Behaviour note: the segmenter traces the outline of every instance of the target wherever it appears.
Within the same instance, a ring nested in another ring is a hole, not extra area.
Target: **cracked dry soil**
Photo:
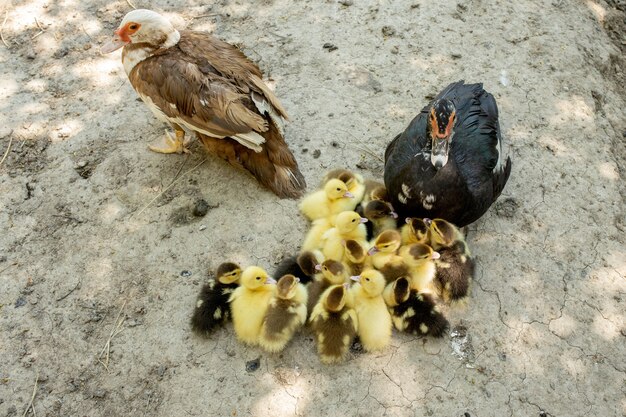
[[[0,157],[7,154],[0,166],[0,416],[76,416],[510,416],[626,416],[625,233],[624,1],[593,0],[343,1],[295,2],[284,0],[199,2],[133,1],[134,5],[166,12],[181,26],[210,31],[234,44],[260,64],[292,118],[286,135],[310,186],[317,184],[325,169],[345,166],[371,178],[381,178],[384,147],[437,91],[452,81],[482,82],[498,99],[507,151],[514,160],[513,173],[501,199],[470,229],[469,242],[479,264],[470,304],[464,311],[448,311],[453,331],[440,341],[396,334],[390,347],[379,355],[352,351],[344,366],[320,366],[310,334],[301,333],[280,356],[241,346],[227,327],[206,341],[192,336],[187,322],[198,290],[218,263],[228,260],[270,268],[298,248],[307,226],[294,201],[278,200],[246,175],[205,154],[197,143],[189,156],[166,156],[148,152],[146,145],[162,136],[163,127],[137,99],[122,70],[119,53],[101,57],[96,50],[130,8],[128,1],[8,0],[0,7],[1,33],[8,47],[0,43]]]

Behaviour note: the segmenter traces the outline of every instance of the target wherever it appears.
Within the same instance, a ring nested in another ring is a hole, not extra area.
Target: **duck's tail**
[[[278,128],[270,122],[268,131],[261,134],[267,140],[259,153],[227,138],[221,139],[208,137],[202,134],[197,135],[208,151],[227,161],[234,166],[247,170],[262,184],[268,188],[281,198],[297,198],[301,196],[306,188],[306,183],[295,159]]]

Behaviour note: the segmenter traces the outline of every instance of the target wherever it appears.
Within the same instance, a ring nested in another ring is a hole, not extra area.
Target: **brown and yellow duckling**
[[[347,282],[349,277],[346,269],[341,262],[333,260],[327,260],[320,264],[315,268],[321,272],[321,276],[317,275],[315,280],[308,285],[308,293],[307,310],[310,315],[313,309],[318,302],[321,294],[329,287],[333,285],[340,285]]]
[[[314,308],[309,320],[316,338],[317,348],[321,362],[327,364],[338,363],[343,361],[356,335],[358,328],[358,322],[356,313],[353,307],[351,296],[347,289],[348,284],[330,286],[321,296],[319,301]]]
[[[386,282],[384,277],[380,272],[373,269],[367,269],[357,276],[351,278],[358,282],[350,290],[354,299],[354,307],[358,318],[359,326],[357,333],[363,346],[366,351],[378,351],[383,349],[389,344],[391,339],[392,323],[390,315],[382,295],[385,288]]]
[[[366,226],[368,232],[367,236],[370,240],[373,236],[377,236],[381,233],[387,230],[396,230],[396,222],[397,216],[390,204],[380,200],[371,200],[365,207],[363,211],[363,216],[369,220]]]
[[[358,174],[346,169],[333,169],[326,174],[324,178],[324,183],[334,178],[338,179],[344,182],[348,188],[348,191],[352,193],[354,197],[356,205],[358,204],[363,200],[366,189],[366,183],[361,175]]]
[[[221,263],[216,272],[216,278],[211,280],[203,286],[198,296],[193,314],[191,318],[191,326],[193,331],[202,336],[207,336],[220,325],[221,325],[230,319],[230,313],[229,298],[232,293],[238,286],[238,282],[241,276],[241,267],[235,263],[229,262]]]
[[[321,262],[317,259],[317,255],[311,251],[305,251],[296,256],[290,256],[286,258],[279,264],[273,275],[281,277],[290,274],[299,278],[301,284],[305,285],[312,281],[316,273],[319,273],[314,267]]]
[[[400,331],[412,334],[437,337],[442,337],[449,326],[448,320],[441,312],[433,295],[427,292],[419,292],[411,288],[409,279],[405,277],[401,277],[386,287],[383,296],[389,308],[392,320],[396,329]]]
[[[415,243],[422,243],[429,244],[429,240],[430,238],[428,232],[429,227],[427,223],[428,219],[414,218],[406,218],[405,220],[406,224],[401,227],[402,243],[403,245],[407,245]]]
[[[234,327],[237,337],[241,342],[253,345],[258,344],[262,324],[269,305],[270,300],[275,291],[275,280],[268,276],[267,272],[263,269],[257,266],[250,266],[244,270],[241,276],[241,285],[231,294],[230,301],[231,310]]]
[[[375,268],[380,269],[390,262],[401,259],[397,254],[401,244],[401,238],[400,233],[395,230],[386,230],[377,236],[368,252]]]
[[[470,286],[474,273],[475,267],[475,263],[471,256],[469,248],[461,231],[454,225],[442,219],[435,219],[430,222],[429,233],[432,245],[437,248],[440,256],[435,262],[436,270],[436,274],[434,282],[437,290],[445,302],[464,302],[469,294]]]
[[[297,330],[301,328],[306,321],[307,315],[307,292],[304,286],[300,282],[299,278],[289,274],[281,277],[276,284],[276,292],[270,301],[267,311],[263,320],[259,337],[259,343],[262,348],[269,352],[278,352],[283,350],[288,343],[293,337]]]
[[[357,240],[350,239],[343,242],[345,249],[343,262],[347,267],[349,275],[353,276],[358,275],[362,272],[365,267],[370,265],[366,250]]]

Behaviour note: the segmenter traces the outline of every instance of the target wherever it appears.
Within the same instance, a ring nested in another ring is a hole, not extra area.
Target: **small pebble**
[[[331,43],[325,43],[323,46],[323,48],[328,50],[328,52],[332,52],[338,49],[338,47]]]
[[[338,142],[334,141],[332,141],[331,144],[332,147],[336,147],[335,148],[339,146]]]
[[[199,228],[200,231],[202,231],[206,230],[207,226],[205,225],[201,225]]]
[[[7,257],[5,255],[1,255],[0,258],[0,263],[6,262],[7,261]]]
[[[194,206],[193,211],[193,215],[197,217],[202,217],[206,215],[209,209],[209,205],[207,201],[203,199],[199,199],[201,200],[197,200]]]
[[[397,54],[399,53],[399,49],[397,45],[391,48],[391,53],[393,54]]]
[[[313,153],[313,155],[312,153],[314,159],[316,159],[320,157],[321,155],[321,151],[318,149],[316,149]]]
[[[77,162],[74,168],[75,169],[81,169],[85,168],[88,164],[88,161],[86,161],[82,160],[82,161]]]
[[[93,397],[102,399],[103,398],[106,396],[106,391],[103,389],[98,389],[93,393]]]
[[[354,5],[353,0],[340,0],[339,3],[340,4],[347,7]]]
[[[25,298],[21,297],[17,299],[15,303],[15,308],[18,308],[25,305],[27,302]]]
[[[383,35],[387,37],[390,37],[395,35],[396,34],[396,30],[393,27],[389,26],[383,26],[382,31]]]
[[[181,277],[185,277],[186,278],[191,276],[192,274],[192,272],[187,270],[182,270],[184,271],[181,271],[180,275]]]
[[[452,53],[451,56],[454,59],[459,59],[463,56],[459,53]]]
[[[254,372],[259,369],[260,365],[260,357],[257,358],[246,362],[246,371],[249,372]]]

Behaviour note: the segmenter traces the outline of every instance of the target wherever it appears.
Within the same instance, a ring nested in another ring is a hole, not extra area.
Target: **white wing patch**
[[[429,194],[422,198],[422,205],[426,210],[430,210],[433,208],[433,204],[436,200],[436,198],[433,194]]]

